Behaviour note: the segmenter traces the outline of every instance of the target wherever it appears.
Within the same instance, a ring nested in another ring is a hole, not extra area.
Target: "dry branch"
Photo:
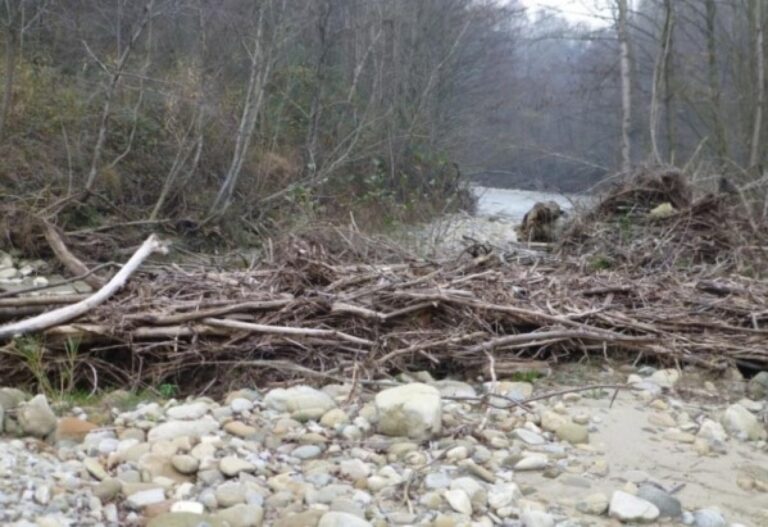
[[[99,289],[105,285],[105,282],[97,276],[93,275],[86,265],[75,256],[68,248],[54,226],[46,221],[44,227],[44,235],[56,257],[69,272],[76,276],[81,275],[86,283],[95,289]]]
[[[6,325],[0,326],[0,340],[3,340],[30,333],[38,332],[67,322],[81,316],[103,303],[124,286],[127,280],[148,256],[154,252],[163,252],[167,250],[165,244],[159,241],[155,235],[151,235],[139,248],[121,270],[101,289],[89,297],[75,304],[62,307],[35,317]]]

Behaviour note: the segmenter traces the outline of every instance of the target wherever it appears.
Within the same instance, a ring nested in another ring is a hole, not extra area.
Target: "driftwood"
[[[105,284],[103,280],[91,272],[86,265],[75,256],[68,248],[57,231],[55,226],[45,221],[44,228],[44,235],[56,257],[74,276],[82,276],[84,281],[90,286],[96,289],[102,288]]]
[[[92,295],[74,304],[65,306],[39,315],[35,317],[0,326],[0,340],[3,340],[31,333],[39,332],[75,319],[85,314],[106,301],[119,290],[123,287],[128,278],[133,274],[147,257],[154,252],[166,252],[166,246],[155,235],[151,235],[139,248],[121,270],[105,285]]]
[[[582,273],[576,265],[547,266],[510,264],[494,253],[447,262],[415,262],[384,265],[352,265],[306,250],[294,258],[244,271],[217,271],[188,265],[146,266],[131,276],[131,286],[95,305],[87,299],[42,315],[33,327],[23,320],[11,326],[38,333],[50,353],[49,374],[56,376],[56,352],[76,340],[85,380],[92,367],[113,384],[170,382],[192,388],[218,379],[221,389],[251,381],[290,381],[311,376],[340,380],[354,372],[361,383],[389,372],[426,368],[469,375],[510,375],[522,372],[546,373],[551,363],[576,358],[651,360],[672,364],[690,363],[717,370],[738,362],[768,366],[768,284],[736,275],[728,280],[682,273]],[[55,305],[57,296],[0,299],[1,310],[44,309]],[[8,354],[0,355],[0,383],[28,374],[24,362]],[[19,331],[0,326],[5,338]],[[128,264],[120,273],[131,273]]]

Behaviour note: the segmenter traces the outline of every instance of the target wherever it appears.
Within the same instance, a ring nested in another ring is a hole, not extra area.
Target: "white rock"
[[[37,395],[29,401],[20,405],[17,411],[17,418],[22,431],[26,434],[39,438],[44,438],[53,432],[57,425],[57,419],[55,415],[48,404],[47,398],[43,395]]]
[[[267,407],[280,412],[297,413],[303,413],[320,414],[316,417],[321,417],[324,413],[336,407],[334,400],[326,393],[307,386],[302,385],[285,389],[279,388],[271,390],[265,397],[264,401]]]
[[[165,501],[165,494],[163,488],[155,488],[137,492],[128,496],[125,503],[130,509],[139,510],[147,506]]]
[[[367,521],[355,515],[343,512],[326,512],[321,518],[316,527],[371,527],[371,524]]]
[[[353,481],[356,481],[360,479],[367,478],[371,473],[371,469],[366,463],[359,459],[349,459],[340,461],[339,469],[339,473],[344,477]]]
[[[516,463],[514,467],[515,470],[523,471],[532,470],[538,470],[546,468],[549,463],[547,456],[540,454],[534,454],[525,457]]]
[[[721,512],[715,509],[708,508],[698,510],[693,513],[695,527],[726,527],[727,524]]]
[[[176,512],[198,514],[202,514],[205,512],[205,508],[203,504],[198,502],[192,501],[177,501],[171,505],[170,512]]]
[[[545,512],[533,510],[528,510],[521,514],[520,518],[524,527],[554,527],[555,521],[552,515]]]
[[[197,438],[214,433],[219,430],[220,426],[216,420],[208,415],[201,419],[188,421],[176,420],[166,422],[155,427],[150,430],[147,436],[148,442],[153,442],[163,440],[171,440],[176,438],[185,436]]]
[[[501,381],[499,382],[488,382],[484,383],[484,387],[487,393],[492,393],[502,395],[513,399],[519,401],[525,400],[531,396],[533,392],[533,384],[526,382],[519,382]],[[504,401],[495,401],[498,403],[502,403]]]
[[[517,484],[513,483],[494,484],[488,491],[488,503],[490,507],[496,510],[513,505],[516,501],[522,497],[522,493]]]
[[[740,439],[755,440],[764,440],[768,435],[764,426],[758,421],[757,417],[742,406],[738,404],[733,404],[727,408],[722,417],[721,421],[726,431],[732,435]]]
[[[472,516],[472,506],[470,498],[465,491],[458,489],[453,490],[449,490],[444,493],[444,497],[449,504],[455,511],[468,516]]]
[[[612,496],[609,508],[609,515],[622,521],[640,521],[651,522],[658,518],[660,513],[657,507],[651,503],[635,496],[622,491],[615,491]]]
[[[209,405],[204,402],[198,401],[169,408],[166,413],[167,416],[172,419],[185,420],[196,420],[201,418],[208,413]]]
[[[665,369],[654,372],[650,377],[650,381],[663,388],[672,388],[679,381],[680,375],[679,371],[675,369]]]
[[[441,431],[441,414],[442,410],[440,394],[436,388],[425,384],[417,383],[412,383],[406,385],[384,390],[376,395],[375,404],[378,415],[378,431],[386,435],[395,436],[407,436],[413,438],[423,439]]]
[[[727,433],[721,424],[710,419],[705,419],[702,423],[697,435],[699,437],[712,441],[723,442],[727,440]]]
[[[514,431],[515,436],[530,445],[543,445],[546,441],[542,436],[534,432],[521,428],[519,428]]]
[[[219,461],[219,469],[225,476],[234,477],[243,472],[252,472],[256,470],[256,466],[248,461],[239,458],[235,456],[226,456]]]
[[[247,399],[243,398],[236,398],[230,402],[230,407],[234,413],[241,413],[249,411],[253,408],[253,403]]]

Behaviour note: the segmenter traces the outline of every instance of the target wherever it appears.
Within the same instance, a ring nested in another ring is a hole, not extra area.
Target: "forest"
[[[356,222],[378,228],[396,220],[418,220],[471,205],[464,185],[472,179],[496,186],[583,191],[610,175],[640,166],[680,166],[705,181],[725,173],[752,190],[761,183],[765,146],[765,11],[760,0],[618,0],[608,4],[595,24],[575,24],[556,13],[531,10],[514,1],[476,0],[222,0],[115,0],[6,0],[0,5],[2,94],[0,101],[0,191],[16,210],[42,210],[71,226],[94,226],[106,221],[161,222],[186,230],[222,225],[253,234],[317,218],[347,221],[349,211],[356,211]],[[6,240],[13,236],[4,222]]]

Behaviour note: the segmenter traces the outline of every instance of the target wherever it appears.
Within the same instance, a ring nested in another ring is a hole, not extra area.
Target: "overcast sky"
[[[573,22],[583,22],[593,25],[599,25],[605,23],[604,17],[610,16],[610,0],[522,0],[523,4],[532,9],[543,9],[558,12]]]

